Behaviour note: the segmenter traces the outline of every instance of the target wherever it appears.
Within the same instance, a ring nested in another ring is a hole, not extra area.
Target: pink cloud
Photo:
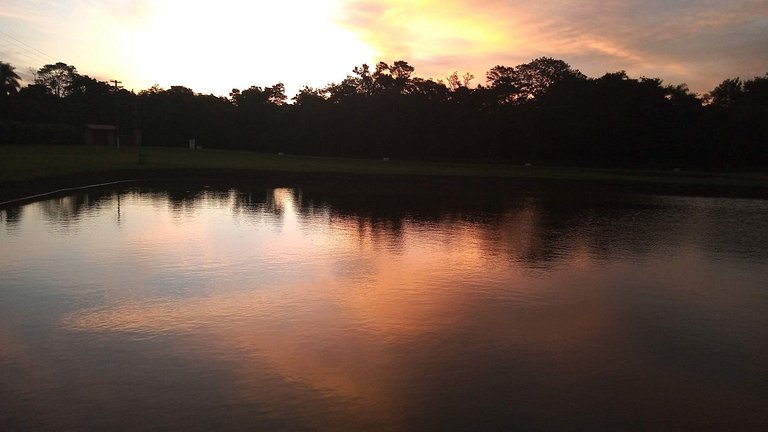
[[[442,77],[454,70],[468,70],[479,76],[495,64],[516,65],[540,56],[550,56],[562,59],[592,76],[623,69],[633,76],[658,76],[669,82],[688,82],[695,91],[707,91],[724,78],[744,74],[748,76],[768,66],[768,56],[763,48],[768,45],[764,22],[768,17],[768,4],[762,1],[738,0],[726,3],[714,1],[683,1],[672,4],[653,0],[567,2],[559,0],[532,2],[491,0],[459,1],[424,1],[413,3],[394,0],[351,0],[343,3],[343,24],[357,33],[378,52],[382,60],[405,59],[417,67],[417,75]]]

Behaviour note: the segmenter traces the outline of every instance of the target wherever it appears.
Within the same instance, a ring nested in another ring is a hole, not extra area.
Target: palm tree
[[[20,76],[14,72],[15,68],[11,64],[0,61],[0,97],[5,97],[5,96],[17,93],[20,87]]]

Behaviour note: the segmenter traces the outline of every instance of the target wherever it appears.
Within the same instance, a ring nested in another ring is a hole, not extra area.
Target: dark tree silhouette
[[[340,81],[321,88],[304,87],[288,102],[283,84],[232,90],[227,98],[201,94],[180,85],[164,89],[154,86],[137,94],[123,90],[115,91],[106,83],[78,73],[74,67],[59,62],[39,69],[35,83],[22,87],[6,79],[0,98],[13,102],[0,104],[0,140],[4,143],[74,143],[82,141],[82,126],[86,123],[114,123],[116,110],[124,133],[134,123],[144,132],[144,145],[185,146],[191,137],[203,148],[230,148],[299,154],[428,160],[475,161],[501,163],[666,169],[765,170],[768,162],[768,76],[727,79],[705,96],[694,94],[684,85],[667,85],[657,78],[632,78],[622,70],[591,79],[561,60],[543,57],[512,67],[497,65],[487,72],[485,84],[471,87],[472,75],[455,72],[444,81],[416,77],[414,67],[403,60],[356,66]],[[13,72],[13,66],[1,62],[1,73]]]
[[[319,105],[327,100],[327,92],[322,89],[318,89],[306,86],[305,85],[293,98],[294,103],[296,106]]]
[[[584,75],[574,69],[564,61],[546,57],[540,57],[528,63],[519,65],[515,67],[495,66],[485,75],[490,88],[494,90],[496,100],[502,103],[521,102],[543,95],[551,85],[569,79],[585,79]]]
[[[715,105],[724,107],[728,107],[735,103],[740,98],[744,92],[744,86],[740,78],[727,79],[722,82],[711,91],[708,95],[709,100]]]
[[[8,63],[2,62],[0,60],[0,98],[17,94],[20,87],[20,81],[21,79],[19,75],[15,73],[15,68]]]
[[[62,62],[58,62],[54,64],[46,64],[36,72],[35,83],[43,86],[53,95],[60,98],[71,94],[71,86],[77,75],[76,67],[68,65]]]

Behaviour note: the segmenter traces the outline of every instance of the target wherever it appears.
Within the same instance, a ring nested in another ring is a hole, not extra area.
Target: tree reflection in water
[[[58,428],[125,429],[341,429],[422,430],[713,427],[766,425],[764,365],[758,360],[768,355],[765,280],[768,274],[766,202],[755,200],[645,196],[587,191],[441,189],[415,188],[412,193],[354,185],[347,190],[318,184],[300,188],[138,188],[66,197],[25,206],[14,220],[5,212],[0,250],[0,361],[0,379],[6,423],[44,431]],[[119,196],[121,225],[113,218]],[[99,404],[101,417],[92,416],[92,405]]]

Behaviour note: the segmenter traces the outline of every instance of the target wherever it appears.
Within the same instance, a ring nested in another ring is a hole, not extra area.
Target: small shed
[[[116,142],[116,133],[117,129],[115,125],[93,124],[85,124],[85,141],[86,145],[107,146],[115,146]]]

